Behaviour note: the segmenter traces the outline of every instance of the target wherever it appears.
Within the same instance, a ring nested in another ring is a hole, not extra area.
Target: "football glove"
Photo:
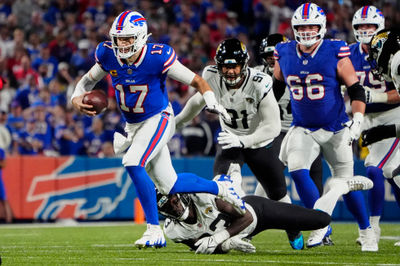
[[[237,235],[228,239],[222,243],[221,247],[224,252],[228,252],[230,250],[237,250],[246,253],[255,253],[256,251],[256,247],[249,242],[243,240],[241,235]]]
[[[365,87],[364,88],[366,99],[366,103],[386,103],[388,99],[388,97],[387,93],[381,92],[377,92],[374,90],[368,87],[363,86]]]
[[[206,110],[212,113],[214,113],[220,115],[223,120],[226,121],[230,122],[231,120],[231,118],[229,114],[223,106],[219,104],[212,104],[214,105],[206,106]]]
[[[214,252],[218,245],[222,243],[230,237],[229,233],[226,229],[217,233],[212,236],[202,238],[195,243],[195,246],[199,248],[197,248],[195,253],[198,254],[211,254]]]
[[[221,131],[219,134],[217,139],[219,144],[222,145],[222,149],[239,148],[244,148],[244,145],[242,141],[240,140],[238,136],[234,134],[227,131]]]
[[[370,145],[374,143],[382,140],[388,138],[396,137],[396,129],[395,125],[379,125],[381,126],[374,127],[369,129],[362,132],[361,137],[362,143],[360,144],[364,147]]]
[[[353,119],[343,124],[344,127],[348,127],[349,129],[350,138],[349,141],[349,146],[355,140],[356,140],[360,137],[361,131],[361,126],[364,119],[364,115],[362,113],[358,112],[357,112],[353,114]]]

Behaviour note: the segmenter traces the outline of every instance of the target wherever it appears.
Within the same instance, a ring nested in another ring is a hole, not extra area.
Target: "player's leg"
[[[11,223],[13,215],[12,214],[11,208],[8,202],[5,188],[3,180],[1,176],[0,177],[0,218],[3,216],[6,223]]]
[[[373,188],[373,182],[369,179],[365,177],[361,176],[355,176],[348,178],[330,178],[327,182],[325,188],[325,192],[323,196],[317,200],[313,209],[320,210],[331,215],[332,215],[334,209],[338,200],[341,196],[350,192],[350,191],[363,190],[367,190]],[[321,229],[316,230],[311,233],[307,242],[307,247],[311,247],[318,246],[324,244],[323,241],[324,238],[330,235],[331,228],[328,226]]]
[[[330,223],[331,219],[330,215],[321,211],[306,208],[297,205],[274,201],[261,197],[253,195],[248,195],[242,199],[252,207],[257,216],[257,225],[253,232],[249,235],[251,237],[265,230],[270,229],[293,230],[313,230],[326,227]]]
[[[299,127],[292,127],[284,138],[281,149],[280,156],[281,161],[282,161],[288,165],[289,172],[293,180],[294,180],[297,191],[304,205],[308,208],[312,208],[315,202],[320,196],[317,187],[310,177],[310,167],[312,163],[319,154],[320,150],[319,144],[314,140],[310,133],[306,131],[306,129]]]
[[[319,154],[312,164],[310,170],[310,174],[311,178],[317,187],[319,194],[322,195],[323,193],[323,169],[322,158],[321,154]]]
[[[287,203],[291,203],[291,199],[287,194],[287,189],[285,177],[283,173],[284,165],[280,161],[276,152],[269,147],[262,147],[264,148],[252,149],[244,149],[243,152],[245,159],[245,161],[256,177],[259,182],[263,187],[266,192],[269,199]],[[296,250],[303,249],[304,245],[303,237],[300,231],[296,230],[288,230],[287,233],[291,247]]]
[[[332,176],[336,178],[351,178],[353,175],[353,165],[354,167],[352,147],[348,145],[349,133],[348,128],[345,128],[332,136],[328,142],[324,143],[322,147],[324,156],[330,167],[331,168]],[[357,221],[362,239],[362,251],[377,251],[378,247],[373,230],[370,225],[369,218],[364,197],[360,191],[355,191],[342,196],[347,207]]]

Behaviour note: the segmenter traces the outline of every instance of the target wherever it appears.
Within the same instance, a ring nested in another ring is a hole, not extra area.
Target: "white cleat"
[[[368,229],[359,230],[360,237],[361,243],[361,251],[372,252],[377,252],[378,250],[378,245],[374,231],[371,227],[366,228]]]
[[[140,249],[142,248],[146,248],[150,247],[159,248],[166,247],[166,241],[162,230],[159,225],[157,225],[147,224],[147,229],[144,233],[142,237],[136,241],[134,245]]]
[[[372,188],[373,186],[373,182],[369,178],[362,176],[357,175],[350,178],[347,178],[346,180],[349,190],[349,191],[368,190]]]
[[[330,225],[320,229],[314,230],[311,232],[307,241],[307,248],[309,248],[324,245],[323,243],[323,239],[326,237],[329,237],[332,233],[332,229]]]
[[[378,222],[373,222],[370,216],[370,225],[372,228],[373,229],[377,244],[378,242],[379,244],[381,234],[381,230]],[[359,230],[359,236],[356,240],[356,243],[360,245],[362,245],[361,241],[360,228]]]
[[[399,242],[397,242],[393,245],[396,246],[400,246],[400,240]]]
[[[219,175],[214,178],[214,181],[215,179],[219,189],[218,194],[218,195],[221,199],[233,205],[234,208],[241,214],[245,214],[246,210],[244,202],[241,198],[236,192],[232,185],[232,180],[228,177],[230,176],[223,175]]]

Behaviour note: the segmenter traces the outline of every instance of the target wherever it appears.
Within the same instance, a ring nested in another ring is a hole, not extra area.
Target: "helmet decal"
[[[130,12],[131,14],[131,11],[126,11],[122,13],[119,17],[118,21],[116,25],[116,30],[120,31],[121,30],[122,30],[125,19]]]
[[[302,19],[309,19],[310,7],[310,3],[305,3],[307,4],[304,4],[302,11]]]

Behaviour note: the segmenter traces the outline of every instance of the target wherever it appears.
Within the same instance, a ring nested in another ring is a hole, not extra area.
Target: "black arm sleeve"
[[[354,83],[354,84],[347,88],[348,94],[350,98],[351,102],[355,100],[361,101],[365,103],[366,103],[366,101],[364,89],[359,83],[359,82]]]
[[[278,102],[283,95],[285,91],[286,85],[284,81],[281,81],[273,77],[273,91],[276,99]]]

